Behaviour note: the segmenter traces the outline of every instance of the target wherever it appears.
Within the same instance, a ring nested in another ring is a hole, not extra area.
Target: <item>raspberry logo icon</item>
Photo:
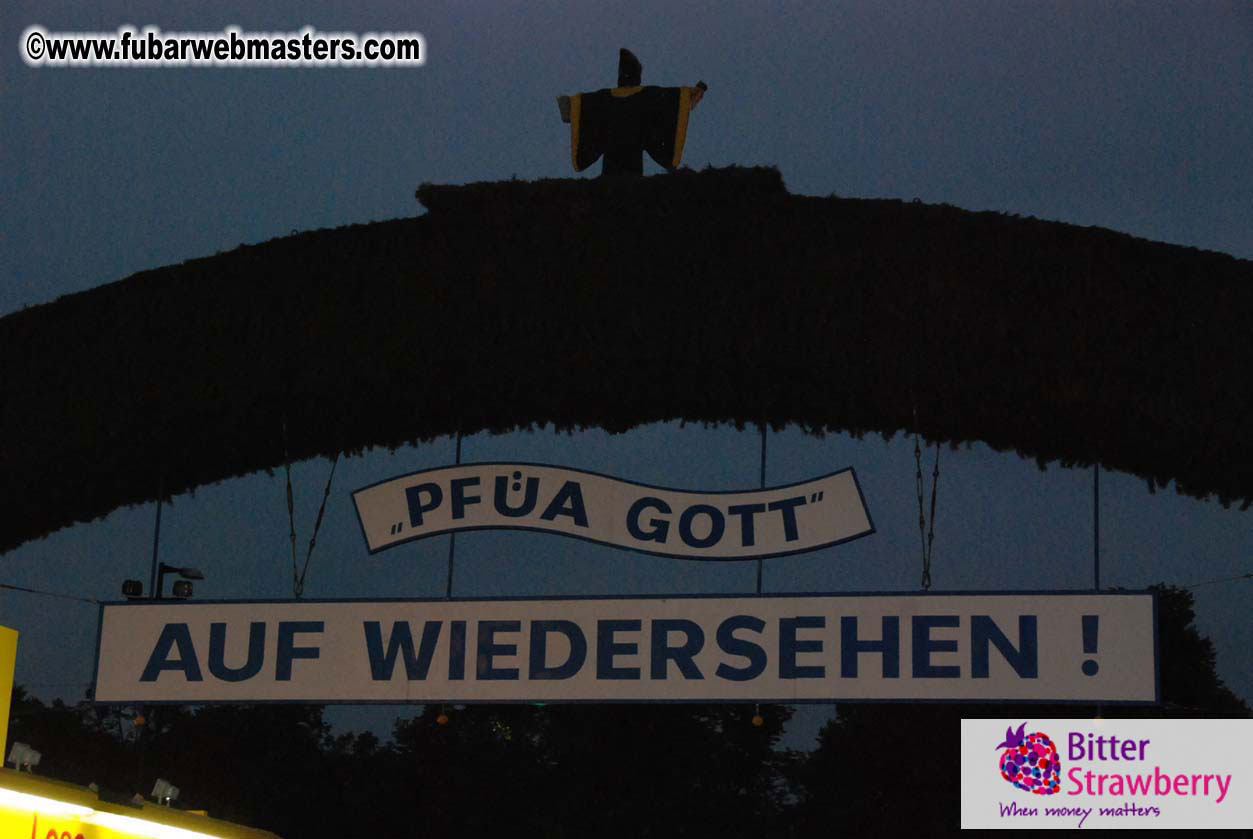
[[[1059,792],[1060,780],[1060,761],[1055,744],[1046,734],[1039,732],[1024,734],[1026,726],[1026,721],[1015,732],[1011,726],[1007,728],[1004,741],[995,748],[1003,750],[999,762],[1000,772],[1004,780],[1021,789],[1039,795],[1052,795]]]

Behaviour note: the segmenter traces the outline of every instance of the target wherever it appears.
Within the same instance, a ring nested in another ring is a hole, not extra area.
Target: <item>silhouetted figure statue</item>
[[[642,154],[646,149],[652,159],[667,170],[677,168],[681,159],[690,111],[698,104],[708,87],[701,81],[693,87],[671,87],[641,86],[642,64],[629,50],[620,49],[618,87],[557,98],[562,121],[571,124],[572,161],[575,171],[583,171],[604,154],[602,175],[643,175]]]

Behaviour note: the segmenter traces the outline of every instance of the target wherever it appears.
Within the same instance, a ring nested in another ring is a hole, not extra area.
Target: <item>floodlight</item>
[[[7,761],[14,764],[15,767],[19,772],[24,766],[29,773],[33,766],[39,765],[41,760],[42,754],[32,748],[27,744],[19,742],[14,742]]]
[[[158,802],[169,806],[170,802],[178,798],[180,792],[179,788],[164,779],[158,778],[155,783],[151,794]]]
[[[125,580],[122,585],[122,594],[129,600],[139,599],[143,597],[143,585],[141,581],[137,580]]]
[[[161,599],[163,595],[163,581],[166,574],[176,574],[186,580],[204,580],[204,573],[197,568],[187,567],[176,567],[163,562],[158,565],[157,583],[154,593],[154,599]],[[180,590],[180,583],[176,580],[174,596],[180,598],[185,598],[191,595],[191,586],[187,585]]]
[[[174,582],[172,593],[175,598],[184,599],[191,597],[193,593],[193,585],[190,581],[184,580],[178,580]]]

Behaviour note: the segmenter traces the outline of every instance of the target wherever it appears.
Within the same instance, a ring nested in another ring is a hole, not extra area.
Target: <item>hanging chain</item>
[[[303,568],[298,568],[294,522],[294,508],[287,440],[286,417],[282,422],[287,504],[289,519],[289,536],[291,548],[293,594],[298,600],[303,594],[305,581],[319,530],[323,521],[326,506],[339,456],[338,452],[333,458],[330,470],[307,550]]]
[[[919,526],[922,551],[922,570],[921,587],[925,592],[931,588],[931,563],[933,548],[939,468],[940,445],[937,440],[934,466],[932,474],[933,480],[931,491],[929,525],[924,510],[924,485],[921,464],[922,453],[917,430],[917,420],[915,411],[915,432],[914,436],[915,448],[914,452],[916,467],[916,490],[919,514]]]
[[[761,444],[760,477],[760,488],[764,491],[766,484],[767,427],[764,421],[760,424]],[[756,594],[762,594],[763,586],[763,559],[759,557],[757,560],[756,579]]]
[[[455,530],[449,534],[449,542],[448,565],[446,580],[446,595],[445,599],[452,600],[456,534]],[[462,455],[462,432],[459,430],[456,435],[455,464],[460,466]]]
[[[312,534],[309,543],[304,566],[295,589],[296,598],[299,598],[303,593],[305,579],[320,527],[322,523],[327,502],[331,488],[333,478],[339,455],[337,452],[332,460],[331,467],[325,487],[323,498],[315,522]]]

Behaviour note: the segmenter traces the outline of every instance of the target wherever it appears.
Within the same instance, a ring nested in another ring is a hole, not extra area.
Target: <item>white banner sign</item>
[[[547,531],[647,553],[694,559],[746,559],[812,551],[872,533],[874,529],[851,468],[798,484],[751,491],[723,492],[693,492],[647,486],[593,473],[547,465],[515,463],[484,463],[445,467],[394,478],[353,492],[353,497],[370,554],[412,540],[454,531],[507,528]]]
[[[1154,702],[1157,697],[1154,597],[1150,594],[933,594],[892,594],[454,601],[138,602],[102,605],[95,697],[100,702],[327,702],[780,701],[884,700]]]

